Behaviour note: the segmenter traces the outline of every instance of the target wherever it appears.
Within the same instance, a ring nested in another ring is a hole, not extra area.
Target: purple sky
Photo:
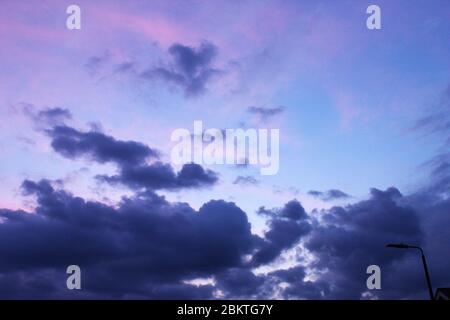
[[[270,1],[243,1],[130,1],[75,1],[81,8],[82,30],[66,29],[66,9],[73,1],[0,1],[0,180],[0,240],[8,242],[24,236],[15,249],[24,253],[15,255],[7,245],[0,245],[0,256],[7,255],[12,263],[0,266],[0,284],[7,278],[59,279],[60,266],[66,262],[62,250],[73,250],[69,240],[58,248],[46,243],[68,230],[73,239],[93,243],[100,254],[97,263],[84,249],[74,255],[90,270],[83,298],[201,297],[364,298],[423,298],[425,293],[416,256],[386,251],[383,244],[392,240],[419,243],[428,248],[437,283],[448,286],[450,261],[448,255],[449,214],[450,64],[450,3],[446,1]],[[171,165],[171,133],[178,128],[193,130],[194,120],[202,120],[205,128],[243,128],[280,129],[280,166],[277,175],[262,176],[257,166],[211,165]],[[9,286],[3,297],[17,297],[19,288],[26,288],[24,297],[67,297],[57,283],[51,291],[41,293],[24,279]],[[365,267],[378,263],[385,270],[386,289],[368,293],[365,289]],[[162,271],[173,265],[167,252],[190,249],[200,246],[198,259],[212,262],[208,265],[180,258],[186,269],[173,268],[166,276]],[[97,265],[111,266],[104,279],[113,279],[121,272],[137,274],[127,285],[104,289]],[[381,7],[382,30],[368,30],[366,8],[371,3]],[[33,225],[43,231],[37,245],[25,248]],[[14,224],[10,214],[26,215],[22,210],[44,218],[25,218]],[[102,225],[96,232],[100,239],[82,231],[85,225]],[[145,232],[136,227],[138,220],[159,226]],[[61,215],[71,215],[65,227],[53,221]],[[124,250],[111,244],[119,241],[139,248]],[[237,285],[241,277],[250,283],[247,291]],[[114,231],[114,223],[120,223],[129,235]],[[230,255],[218,258],[210,252],[222,249]],[[232,234],[214,235],[221,224]],[[38,263],[33,257],[37,250],[47,251]],[[156,261],[147,259],[144,252],[153,252]],[[183,234],[180,219],[190,225]],[[122,218],[114,221],[115,210]],[[352,237],[360,240],[352,246]],[[196,278],[196,285],[187,283]]]

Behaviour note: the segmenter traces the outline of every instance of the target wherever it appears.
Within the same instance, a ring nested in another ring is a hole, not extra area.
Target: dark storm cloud
[[[252,176],[237,176],[235,180],[234,179],[233,184],[244,185],[256,185],[260,182],[257,179]]]
[[[421,225],[424,235],[423,247],[427,256],[432,282],[434,288],[443,287],[450,287],[450,256],[448,247],[450,243],[449,239],[450,231],[450,171],[448,166],[449,156],[439,155],[432,159],[430,167],[434,168],[427,184],[423,185],[419,190],[407,196],[407,202],[419,212],[419,217],[421,221]],[[421,275],[422,270],[420,269],[411,276],[419,279],[418,288],[423,289],[425,284]],[[413,263],[417,264],[419,258],[416,252]],[[426,292],[419,297],[426,297]],[[410,274],[411,272],[405,275],[402,280]]]
[[[372,296],[380,298],[426,298],[426,288],[419,258],[415,251],[386,249],[387,242],[403,242],[423,246],[428,256],[433,284],[437,287],[449,286],[450,257],[448,253],[448,235],[450,231],[449,163],[447,156],[441,154],[430,161],[431,174],[428,185],[405,197],[395,187],[384,190],[372,189],[369,199],[345,206],[338,206],[308,215],[298,200],[289,201],[282,208],[268,209],[262,206],[257,212],[267,218],[267,228],[262,237],[252,234],[246,213],[234,204],[223,200],[209,201],[197,211],[185,203],[171,203],[153,191],[160,189],[196,188],[216,183],[216,174],[196,164],[187,164],[177,173],[167,164],[160,162],[156,151],[139,142],[118,140],[95,130],[83,132],[65,125],[59,125],[47,130],[54,150],[68,158],[86,157],[100,163],[111,162],[117,165],[117,175],[98,178],[113,184],[120,183],[135,189],[135,194],[113,205],[87,200],[58,189],[48,180],[35,181],[25,180],[22,185],[24,195],[36,198],[37,205],[32,212],[0,208],[0,298],[70,298],[201,299],[214,298],[214,292],[219,289],[226,298],[262,298],[359,299],[367,295],[366,268],[374,263],[382,269],[382,290],[371,291]],[[253,268],[276,262],[282,253],[292,248],[300,256],[292,268],[255,275]],[[82,291],[68,291],[65,286],[65,267],[77,263],[82,269]],[[204,277],[213,278],[214,284],[196,286],[185,281]],[[327,191],[316,196],[330,195],[340,197],[341,193]],[[307,253],[313,260],[305,261],[303,253]],[[312,272],[314,277],[308,278],[307,272]],[[148,157],[156,162],[147,163]]]
[[[336,207],[324,212],[323,221],[313,229],[313,231],[305,246],[318,258],[313,267],[324,272],[321,279],[327,282],[330,288],[329,298],[344,298],[359,299],[367,289],[365,282],[367,278],[366,267],[373,264],[381,266],[384,275],[391,272],[395,261],[404,256],[406,252],[385,249],[385,244],[389,242],[397,243],[401,242],[419,245],[423,242],[423,236],[418,215],[414,209],[400,204],[404,200],[398,189],[390,188],[385,191],[372,189],[370,199],[345,207]],[[391,283],[384,281],[382,291],[375,293],[381,296],[388,295],[390,290],[394,290],[395,286]]]
[[[264,274],[257,275],[245,268],[233,268],[220,273],[215,276],[217,288],[223,292],[225,299],[314,299],[322,299],[327,296],[328,291],[328,287],[326,283],[320,280],[314,281],[308,280],[306,277],[307,272],[305,267],[298,265],[290,268],[277,270]]]
[[[145,163],[148,158],[158,159],[159,155],[157,151],[139,142],[118,140],[112,137],[96,131],[82,132],[65,125],[55,127],[46,131],[52,139],[51,145],[55,151],[70,159],[84,157],[100,163],[112,162],[118,165],[119,173],[112,176],[98,175],[97,180],[113,184],[121,184],[136,189],[165,189],[198,188],[215,184],[218,180],[217,174],[195,163],[184,164],[179,172],[175,173],[171,165],[159,161],[149,164]]]
[[[258,298],[261,292],[260,291],[264,284],[266,280],[264,276],[258,276],[246,268],[232,268],[217,274],[215,278],[221,291],[224,292],[226,298],[231,298],[235,299],[242,298]]]
[[[187,96],[194,96],[202,93],[206,90],[206,86],[213,76],[217,75],[221,72],[211,66],[217,54],[217,47],[208,42],[202,42],[198,48],[191,47],[176,43],[171,46],[168,51],[172,59],[172,63],[168,66],[164,66],[148,69],[141,74],[142,78],[151,80],[158,79],[171,83],[182,88]]]
[[[306,268],[302,266],[296,266],[288,269],[278,270],[269,273],[267,277],[270,283],[286,283],[290,285],[281,291],[281,296],[285,299],[297,299],[300,297],[304,299],[321,299],[326,298],[329,291],[328,285],[326,283],[319,279],[313,282],[305,279],[306,273]]]
[[[95,161],[100,163],[113,162],[120,165],[131,164],[139,164],[144,162],[147,157],[158,157],[157,152],[143,144],[133,141],[127,141],[117,140],[112,137],[96,131],[82,132],[65,125],[60,125],[46,131],[52,139],[51,146],[55,151],[68,158],[73,159],[86,156]]]
[[[266,207],[260,207],[258,211],[259,214],[268,216],[272,218],[286,218],[292,220],[296,220],[307,219],[308,216],[305,210],[301,204],[298,200],[292,200],[285,204],[283,208],[269,209],[264,208]]]
[[[434,287],[436,288],[443,287],[450,287],[450,277],[449,273],[450,267],[449,241],[450,229],[450,198],[448,197],[444,200],[435,199],[430,206],[418,206],[416,207],[423,213],[422,220],[423,229],[425,234],[425,239],[424,244],[428,260],[430,264],[431,275]],[[422,280],[419,284],[423,286],[423,278],[418,280]],[[417,254],[416,256],[416,264],[417,262]]]
[[[216,173],[210,170],[206,170],[198,164],[192,163],[188,163],[190,164],[185,164],[177,175],[177,181],[179,186],[184,187],[182,186],[191,187],[189,186],[199,187],[203,185],[211,185],[217,182],[218,179]]]
[[[255,266],[266,264],[274,261],[282,251],[290,248],[299,241],[301,237],[307,234],[311,231],[311,226],[306,222],[296,222],[280,219],[274,219],[269,223],[270,230],[264,234],[265,241],[262,247],[253,257],[253,261]]]
[[[308,194],[324,201],[329,201],[342,199],[346,199],[350,198],[350,196],[344,192],[340,190],[336,189],[331,189],[325,192],[324,192],[313,190],[309,191]]]
[[[432,136],[441,140],[442,146],[438,153],[420,167],[419,170],[429,175],[422,184],[412,193],[399,199],[403,205],[411,206],[417,214],[423,239],[421,244],[425,251],[428,260],[432,283],[434,287],[450,287],[450,278],[448,270],[450,270],[450,257],[448,251],[450,228],[450,193],[450,154],[447,149],[450,144],[450,85],[441,93],[437,100],[430,104],[424,113],[415,123],[412,128],[414,132]],[[387,275],[389,283],[389,291],[383,290],[382,298],[400,298],[427,299],[426,284],[424,280],[418,252],[412,252],[402,260],[396,262],[395,266],[390,269]]]
[[[37,206],[33,214],[2,209],[0,215],[3,221],[0,225],[0,283],[7,274],[27,273],[30,277],[47,271],[64,273],[66,265],[79,264],[83,271],[83,291],[110,297],[127,294],[144,295],[151,297],[202,297],[206,295],[183,285],[182,279],[209,275],[231,267],[236,268],[243,266],[243,256],[250,253],[255,246],[257,237],[251,234],[246,214],[235,205],[221,200],[208,202],[197,211],[183,203],[169,203],[163,198],[151,192],[142,193],[130,198],[124,198],[117,208],[73,196],[62,190],[55,190],[48,181],[33,182],[27,180],[23,184],[24,193],[37,197]],[[53,283],[49,282],[47,290],[51,291]],[[36,289],[36,297],[41,296]],[[206,287],[206,293],[211,291]]]
[[[97,180],[113,184],[122,184],[134,189],[139,189],[144,188],[156,190],[157,189],[199,188],[209,186],[215,184],[218,180],[217,174],[210,170],[206,170],[198,164],[192,163],[183,165],[182,169],[176,174],[171,165],[158,162],[152,164],[141,166],[123,166],[119,175],[109,176],[101,175],[97,176]]]
[[[284,112],[285,111],[285,107],[281,106],[272,108],[262,107],[251,106],[247,108],[247,112],[258,116],[263,120],[267,120],[270,118],[280,114]]]
[[[227,298],[259,298],[360,299],[366,290],[366,267],[374,263],[382,269],[382,290],[371,292],[380,298],[427,298],[419,257],[414,252],[385,249],[386,242],[404,242],[424,246],[428,254],[433,283],[438,286],[447,286],[450,259],[446,253],[448,244],[450,199],[444,200],[438,195],[422,193],[404,197],[395,187],[382,191],[373,188],[369,199],[344,207],[335,207],[321,212],[320,219],[308,216],[299,202],[293,199],[281,208],[271,209],[261,208],[258,212],[269,218],[268,229],[262,238],[252,234],[246,214],[234,204],[220,200],[208,202],[197,211],[183,203],[172,203],[151,191],[137,193],[112,206],[74,196],[63,190],[56,190],[47,179],[36,182],[27,180],[21,185],[25,195],[36,197],[37,205],[33,213],[0,209],[0,281],[2,298],[105,298],[202,299],[213,298],[217,288]],[[251,268],[273,262],[286,249],[295,248],[300,241],[314,258],[311,263],[257,275],[252,272]],[[65,268],[72,263],[82,267],[83,290],[77,292],[65,290]],[[201,277],[214,278],[214,284],[195,286],[184,281]],[[310,270],[316,274],[314,281],[305,277]]]
[[[311,225],[308,216],[300,203],[296,200],[292,200],[286,204],[282,209],[273,209],[269,210],[263,207],[261,207],[257,213],[271,217],[268,221],[269,229],[264,235],[264,242],[259,250],[255,254],[252,261],[256,266],[269,263],[273,261],[285,250],[290,248],[297,243],[300,239],[311,231]]]

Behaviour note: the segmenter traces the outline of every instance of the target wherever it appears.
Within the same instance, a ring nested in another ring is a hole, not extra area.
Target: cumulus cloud
[[[205,299],[217,297],[219,291],[224,298],[262,298],[358,299],[367,297],[366,267],[375,263],[382,269],[382,290],[370,294],[377,298],[426,298],[426,290],[419,258],[414,252],[385,249],[387,242],[403,242],[423,246],[429,255],[430,269],[435,286],[448,286],[450,258],[446,253],[448,244],[450,200],[447,185],[450,175],[446,157],[437,156],[431,163],[434,169],[427,185],[404,197],[396,187],[384,190],[372,189],[368,199],[347,206],[337,206],[308,214],[300,202],[294,199],[279,208],[259,208],[258,213],[267,219],[267,228],[261,237],[252,233],[247,214],[235,204],[220,199],[207,202],[197,210],[185,203],[169,202],[154,190],[202,187],[216,182],[216,175],[196,164],[187,164],[176,174],[169,164],[161,162],[157,151],[136,141],[123,141],[94,130],[84,132],[60,123],[46,131],[56,152],[70,159],[83,158],[100,163],[111,162],[117,166],[117,175],[97,177],[111,184],[121,183],[133,189],[134,195],[122,198],[119,203],[109,204],[83,199],[53,185],[49,180],[25,180],[22,185],[24,195],[36,198],[34,211],[0,209],[0,298],[106,298]],[[65,268],[71,264],[81,265],[83,272],[83,290],[73,292],[65,288]],[[283,253],[295,248],[296,258],[287,269],[276,269],[264,274],[255,274],[254,269],[270,264],[275,265]],[[344,192],[333,190],[311,194],[326,199],[348,197]],[[197,278],[209,278],[215,281],[197,286],[188,281]],[[65,113],[54,110],[41,116],[57,116]]]
[[[271,218],[286,218],[292,220],[299,220],[309,218],[305,210],[301,204],[298,200],[292,200],[286,203],[284,207],[280,209],[280,208],[267,209],[264,207],[259,207],[258,214],[267,216]]]
[[[134,165],[143,163],[149,157],[158,157],[157,151],[141,143],[133,141],[127,141],[117,140],[112,137],[96,131],[82,132],[65,125],[60,125],[47,130],[48,135],[52,138],[51,146],[55,151],[68,158],[73,159],[85,156],[94,161],[101,163],[112,162],[121,165],[129,164]]]
[[[218,290],[224,298],[261,298],[360,299],[366,293],[367,265],[376,264],[382,268],[383,289],[374,293],[378,298],[426,298],[426,289],[418,256],[412,252],[385,249],[386,242],[405,242],[424,246],[427,253],[431,253],[430,268],[435,286],[445,286],[450,259],[445,255],[449,221],[447,213],[450,208],[450,201],[428,195],[424,203],[424,193],[406,197],[393,187],[384,191],[372,189],[370,198],[351,205],[323,210],[317,218],[308,214],[297,200],[290,201],[280,208],[260,208],[259,213],[268,217],[268,228],[262,237],[252,234],[247,214],[234,204],[223,200],[208,201],[197,211],[185,203],[173,203],[149,190],[124,198],[115,206],[83,199],[55,187],[47,180],[35,181],[25,180],[22,185],[24,195],[36,197],[37,207],[30,213],[18,210],[0,209],[0,281],[2,298],[105,298],[204,299],[217,297]],[[296,266],[255,275],[253,268],[274,262],[284,250],[294,248],[301,242],[303,248],[314,258],[308,263],[299,259]],[[71,264],[81,265],[83,272],[83,291],[69,291],[65,289],[65,267]],[[213,278],[213,282],[196,286],[188,281],[197,278]],[[306,276],[311,272],[316,276],[312,279]],[[427,213],[426,220],[421,214],[425,209]]]
[[[328,284],[329,298],[340,298],[359,299],[367,289],[365,281],[367,278],[366,267],[373,264],[381,266],[384,275],[391,273],[395,261],[407,253],[385,249],[385,244],[389,242],[398,243],[402,242],[420,245],[424,237],[420,224],[418,214],[412,207],[401,204],[403,197],[397,189],[391,187],[385,191],[372,189],[370,199],[344,207],[334,207],[323,212],[323,221],[313,229],[309,239],[306,243],[306,248],[312,252],[317,259],[313,266],[315,268],[323,273],[322,278]],[[383,295],[388,295],[390,290],[395,290],[398,284],[390,283],[385,279],[383,283],[383,290],[376,294]]]
[[[308,216],[300,203],[296,200],[292,200],[286,204],[282,209],[268,209],[261,207],[258,211],[259,214],[271,217],[268,221],[269,230],[264,233],[264,241],[260,249],[255,254],[253,257],[253,262],[256,266],[269,263],[273,261],[279,256],[282,251],[290,248],[311,231],[311,225]]]
[[[227,298],[235,298],[233,299],[242,298],[248,299],[250,298],[257,299],[262,296],[261,291],[264,287],[266,280],[264,276],[259,276],[255,275],[252,271],[247,268],[230,268],[216,275],[215,278],[217,282],[218,289],[222,291]]]
[[[281,297],[288,299],[296,299],[300,298],[307,299],[323,299],[328,297],[329,290],[327,283],[319,279],[315,281],[311,281],[306,279],[307,272],[305,266],[296,266],[286,269],[277,270],[270,273],[266,276],[266,283],[272,284],[278,284],[283,283],[289,285],[280,292]]]
[[[145,188],[155,190],[160,189],[199,188],[215,184],[218,180],[217,174],[210,170],[206,170],[199,165],[194,163],[184,164],[181,170],[176,174],[170,165],[159,162],[156,162],[151,164],[142,166],[125,166],[120,170],[120,174],[112,176],[100,175],[96,176],[98,180],[112,184],[122,184],[135,189]]]
[[[172,60],[170,64],[166,66],[161,66],[149,69],[142,72],[141,77],[150,80],[158,79],[175,85],[181,88],[185,92],[186,96],[194,96],[205,92],[207,84],[212,78],[221,72],[212,66],[213,61],[217,55],[217,47],[211,43],[204,41],[196,48],[176,43],[169,48],[168,52]]]
[[[46,180],[36,182],[26,180],[22,186],[24,193],[37,197],[37,207],[32,215],[21,211],[0,210],[0,254],[2,258],[0,264],[0,283],[5,275],[25,273],[30,280],[33,275],[48,273],[65,272],[66,265],[77,264],[83,268],[83,292],[108,297],[131,295],[156,298],[189,296],[200,297],[193,288],[183,285],[183,279],[213,274],[230,267],[241,267],[244,262],[243,257],[255,247],[257,236],[252,235],[246,214],[235,205],[221,200],[208,202],[197,211],[182,203],[170,203],[162,197],[150,192],[141,193],[131,198],[124,198],[116,208],[96,202],[87,201],[61,190],[57,190]],[[9,294],[19,294],[18,288],[25,289],[31,284],[20,280]],[[57,290],[51,284],[40,291],[35,290],[36,297],[45,296],[46,291]],[[8,295],[3,286],[2,295]]]
[[[101,163],[111,162],[116,164],[119,169],[119,174],[111,176],[97,175],[99,181],[115,184],[119,183],[135,189],[165,189],[198,188],[215,184],[218,179],[217,174],[210,170],[206,170],[198,164],[185,164],[177,174],[170,164],[162,163],[159,159],[159,152],[139,142],[118,140],[101,132],[95,131],[82,132],[66,125],[60,125],[47,130],[48,135],[52,138],[51,146],[54,150],[65,157],[71,159],[83,157],[89,160]],[[157,161],[150,164],[146,163],[149,158]]]
[[[25,180],[22,185],[24,195],[36,197],[37,206],[32,214],[22,211],[0,209],[0,256],[0,282],[2,289],[0,298],[142,298],[165,299],[205,299],[214,297],[218,289],[227,298],[264,298],[273,295],[272,285],[292,279],[282,272],[256,276],[251,269],[253,265],[245,257],[256,252],[258,263],[271,260],[294,241],[281,237],[280,232],[292,233],[287,225],[279,227],[281,220],[294,221],[306,219],[297,202],[291,202],[278,211],[283,213],[278,217],[272,217],[270,225],[274,232],[268,231],[264,239],[253,234],[246,213],[234,204],[221,200],[209,201],[196,211],[185,203],[172,203],[151,191],[142,192],[130,197],[126,197],[115,207],[77,197],[61,189],[57,190],[48,180],[35,181]],[[65,267],[71,264],[77,264],[83,269],[83,291],[70,291],[65,288]],[[204,277],[214,277],[214,284],[193,285],[187,280]],[[302,282],[305,272],[298,274],[294,279]],[[286,213],[300,210],[299,214]]]

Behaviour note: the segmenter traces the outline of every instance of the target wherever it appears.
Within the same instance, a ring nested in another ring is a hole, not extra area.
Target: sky
[[[385,249],[386,242],[403,242],[424,246],[435,286],[450,286],[450,196],[450,78],[450,2],[443,1],[276,1],[176,1],[17,1],[1,0],[0,7],[0,258],[0,298],[88,299],[247,298],[316,299],[425,299],[427,293],[418,256],[414,252]],[[261,175],[260,165],[173,163],[171,153],[175,144],[170,135],[178,128],[194,131],[194,121],[202,121],[204,129],[279,129],[279,170],[273,175]],[[76,263],[83,271],[83,290],[67,290],[65,266]],[[382,290],[368,290],[366,267],[373,264],[382,267]],[[81,8],[81,30],[68,30],[66,8],[73,3]],[[366,8],[373,3],[381,8],[381,30],[368,30]]]

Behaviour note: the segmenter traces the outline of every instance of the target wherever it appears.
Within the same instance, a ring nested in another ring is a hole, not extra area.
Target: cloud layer
[[[446,214],[450,209],[450,204],[445,182],[450,180],[445,157],[437,157],[433,162],[434,169],[427,186],[405,197],[394,187],[384,190],[372,189],[368,199],[348,205],[308,213],[296,198],[279,208],[260,207],[257,213],[266,220],[267,227],[261,235],[253,234],[247,213],[233,203],[221,199],[208,201],[196,210],[186,203],[172,202],[157,194],[157,190],[174,190],[211,186],[217,182],[217,174],[196,164],[186,164],[176,173],[170,165],[161,161],[160,152],[139,142],[120,140],[96,130],[81,131],[63,123],[72,116],[66,109],[53,108],[32,113],[46,119],[48,127],[44,129],[55,152],[70,160],[82,158],[90,162],[115,164],[118,173],[112,176],[96,175],[97,179],[112,185],[121,184],[130,187],[134,193],[114,205],[84,199],[67,191],[60,185],[44,179],[39,181],[26,180],[21,184],[24,195],[35,199],[35,208],[31,211],[0,209],[0,281],[2,298],[142,298],[168,299],[241,298],[350,299],[373,298],[425,298],[426,293],[417,256],[408,251],[398,252],[384,248],[387,242],[404,242],[423,246],[433,257],[429,264],[436,285],[443,286],[448,279],[449,256],[444,254],[450,222]],[[70,291],[65,288],[65,268],[73,263],[83,269],[83,291]],[[373,264],[379,265],[383,272],[383,291],[369,292],[366,286],[366,267]],[[345,199],[350,196],[339,190],[331,189],[325,192],[313,191],[308,193],[324,200]],[[236,178],[235,184],[255,183],[250,175]],[[294,257],[287,268],[279,267],[288,251]],[[194,284],[194,279],[213,279],[205,284]],[[257,274],[256,269],[270,267],[267,272]]]
[[[404,197],[394,187],[384,191],[373,189],[369,199],[352,205],[324,210],[319,220],[308,214],[297,200],[290,201],[282,208],[267,209],[262,207],[259,212],[268,217],[268,228],[262,237],[252,234],[247,214],[234,204],[223,200],[208,201],[197,211],[184,203],[172,203],[151,191],[140,192],[131,197],[126,197],[115,207],[77,197],[62,189],[57,189],[47,180],[36,181],[25,180],[22,185],[23,193],[36,198],[37,206],[32,213],[0,209],[0,278],[2,298],[212,298],[216,297],[239,298],[307,298],[360,299],[367,294],[365,268],[372,264],[381,265],[383,272],[383,290],[375,293],[378,298],[423,297],[425,287],[422,282],[418,258],[410,253],[390,251],[383,246],[388,242],[405,242],[426,245],[430,227],[424,225],[416,209],[402,202],[413,200]],[[311,263],[298,265],[261,274],[255,274],[252,269],[275,261],[286,251],[300,245],[315,257]],[[70,291],[65,288],[65,266],[78,263],[83,271],[83,291]],[[443,267],[450,265],[449,257],[444,255],[439,262],[444,265],[437,269],[432,259],[431,268],[439,285],[445,280]],[[197,278],[214,278],[214,284],[194,285],[188,281]],[[444,232],[446,227],[435,223],[431,227],[432,231]],[[450,204],[446,201],[439,203],[439,210],[449,210]],[[316,272],[316,280],[307,279],[307,273]],[[436,253],[436,247],[431,246],[428,251]]]

